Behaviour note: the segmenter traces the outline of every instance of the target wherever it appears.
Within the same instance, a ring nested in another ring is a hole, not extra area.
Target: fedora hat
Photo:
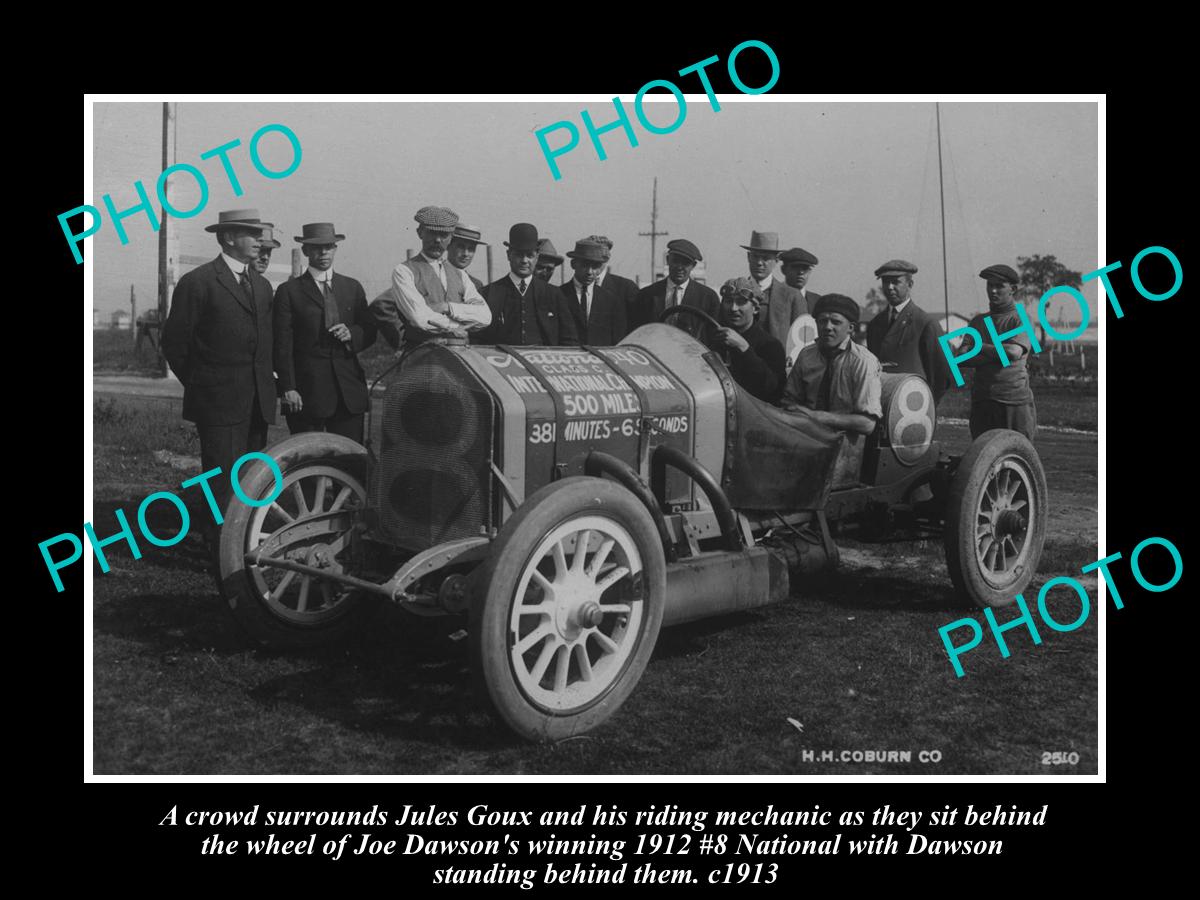
[[[543,261],[551,261],[557,264],[563,262],[563,256],[559,254],[549,238],[544,238],[539,241],[538,249],[539,251],[539,264]]]
[[[273,234],[273,227],[266,227],[262,229],[260,240],[260,248],[277,249],[281,247],[279,241],[275,240]]]
[[[320,222],[322,223],[310,223],[302,225],[302,236],[298,236],[293,239],[302,244],[332,244],[345,239],[345,235],[336,233],[333,223]]]
[[[771,253],[778,255],[779,251],[779,235],[775,232],[764,232],[752,231],[752,235],[750,245],[739,245],[744,249],[748,251],[753,251]]]
[[[511,250],[522,252],[529,251],[537,251],[539,242],[536,225],[528,223],[517,223],[510,228],[509,239],[503,243]]]
[[[238,209],[219,212],[218,222],[205,227],[206,232],[215,232],[237,228],[246,228],[260,231],[265,228],[274,228],[273,223],[261,221],[258,209]]]
[[[607,248],[601,243],[585,239],[577,241],[574,250],[566,253],[567,258],[583,260],[588,262],[603,263],[609,259]]]

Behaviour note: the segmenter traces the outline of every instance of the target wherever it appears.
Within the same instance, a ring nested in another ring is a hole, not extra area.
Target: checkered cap
[[[435,206],[426,206],[419,209],[414,218],[417,223],[435,231],[452,232],[459,220],[458,214],[447,208]]]

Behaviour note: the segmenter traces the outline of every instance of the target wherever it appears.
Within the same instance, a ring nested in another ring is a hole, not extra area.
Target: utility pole
[[[939,189],[943,267],[944,297],[945,320],[948,324],[948,265],[946,249],[946,228],[945,221],[942,152],[942,145],[940,121],[940,103],[935,103],[935,114],[937,137],[938,159]]]
[[[657,217],[657,177],[655,177],[653,186],[652,203],[651,228],[650,232],[639,232],[639,236],[649,236],[651,240],[651,256],[650,283],[653,283],[655,279],[655,267],[657,263],[656,246],[656,238],[659,236],[668,236],[668,232],[658,232],[656,227]]]
[[[174,219],[167,214],[167,204],[164,204],[159,232],[158,261],[159,287],[158,306],[160,329],[165,325],[168,315],[171,296],[176,282],[179,242]],[[162,132],[162,164],[164,172],[176,163],[176,103],[164,102],[163,107]],[[162,354],[161,339],[158,343],[159,364],[163,375],[169,378],[173,377]],[[173,178],[168,176],[164,189],[169,204],[172,199]]]

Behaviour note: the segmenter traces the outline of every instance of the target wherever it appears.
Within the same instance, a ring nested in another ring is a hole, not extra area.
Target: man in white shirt
[[[458,215],[446,207],[425,206],[413,217],[418,224],[417,232],[422,244],[422,252],[396,266],[392,272],[392,291],[378,298],[370,305],[380,332],[393,347],[399,347],[401,333],[406,343],[419,343],[430,339],[465,338],[468,332],[484,328],[492,322],[490,310],[473,283],[446,260],[446,253],[458,221]]]
[[[613,293],[598,283],[598,276],[607,258],[607,250],[603,244],[581,239],[567,255],[575,275],[570,282],[560,287],[575,319],[576,331],[582,344],[607,347],[616,345],[627,333],[627,316],[625,304]]]

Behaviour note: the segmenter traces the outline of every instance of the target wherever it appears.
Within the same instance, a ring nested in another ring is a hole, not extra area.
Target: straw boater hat
[[[252,229],[261,231],[266,228],[274,228],[273,223],[260,221],[258,209],[239,209],[219,212],[218,222],[212,225],[206,226],[205,231],[213,233],[236,228]]]
[[[310,244],[317,245],[334,244],[345,239],[345,235],[336,233],[333,223],[310,223],[302,225],[302,236],[297,236],[293,239],[302,244]]]
[[[455,238],[473,243],[477,245],[488,246],[487,242],[481,241],[481,230],[458,222],[453,229],[453,237]]]

